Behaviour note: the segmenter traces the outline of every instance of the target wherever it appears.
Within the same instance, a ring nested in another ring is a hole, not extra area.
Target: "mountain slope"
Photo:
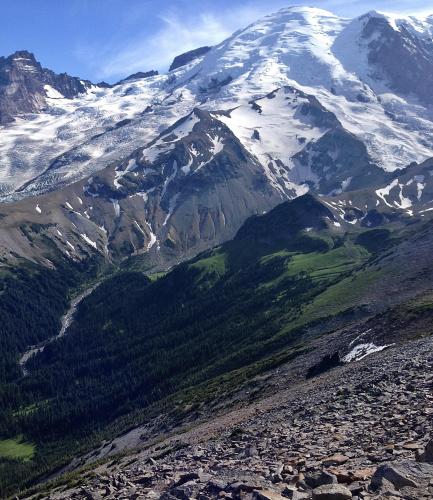
[[[58,191],[41,196],[3,205],[3,233],[0,239],[3,257],[7,259],[11,252],[43,262],[52,250],[47,247],[47,240],[66,257],[79,260],[89,252],[98,252],[108,259],[120,260],[135,254],[148,252],[149,265],[158,264],[163,267],[172,262],[195,254],[233,237],[245,219],[255,213],[260,213],[274,207],[282,198],[281,192],[271,185],[256,158],[251,155],[225,125],[209,113],[197,109],[163,133],[147,147],[139,149],[123,161],[89,178]],[[46,239],[36,246],[32,243],[42,236]],[[295,190],[286,190],[286,195],[296,196]]]
[[[247,217],[273,208],[280,201],[293,198],[311,190],[319,194],[340,196],[334,203],[345,203],[344,193],[356,191],[356,210],[348,209],[348,223],[376,224],[376,202],[381,213],[387,210],[387,189],[397,200],[395,214],[414,212],[407,201],[410,190],[421,188],[421,161],[433,156],[429,143],[433,127],[428,108],[397,88],[385,74],[378,55],[373,63],[369,53],[381,51],[391,35],[406,47],[408,36],[420,38],[413,50],[422,52],[422,72],[426,70],[429,20],[394,19],[372,12],[353,20],[344,20],[318,9],[288,8],[262,19],[214,47],[193,57],[166,75],[137,75],[108,88],[93,86],[74,98],[46,98],[48,108],[39,114],[23,115],[0,130],[0,183],[4,202],[19,198],[23,201],[3,204],[0,211],[4,216],[0,244],[3,258],[11,261],[15,254],[48,264],[53,246],[68,259],[83,259],[96,252],[115,262],[141,253],[145,267],[165,267],[232,238]],[[406,175],[404,168],[419,180],[405,186],[400,197],[394,175]],[[410,201],[420,211],[430,209],[429,188],[418,201]],[[32,224],[43,225],[34,232]],[[366,219],[359,211],[371,213]]]
[[[0,129],[0,315],[4,321],[0,328],[0,496],[131,447],[146,447],[182,429],[279,388],[305,387],[323,372],[334,388],[337,380],[325,372],[337,366],[336,373],[360,375],[357,370],[340,366],[395,346],[390,366],[402,358],[407,341],[420,361],[428,359],[418,349],[418,337],[431,335],[432,299],[433,120],[426,81],[433,70],[432,18],[399,18],[372,12],[350,21],[318,9],[291,7],[261,19],[216,45],[178,56],[168,74],[138,73],[112,86],[96,86],[44,70],[28,52],[0,60],[8,75],[4,96],[14,87],[18,94],[4,108],[5,122]],[[353,429],[364,450],[356,465],[368,467],[377,459],[364,454],[366,443]],[[173,488],[159,479],[158,491],[169,499]],[[197,485],[176,492],[184,499],[194,495]],[[298,477],[296,487],[311,493]],[[375,429],[375,444],[385,437]],[[323,439],[323,427],[311,439]],[[396,432],[391,438],[415,435]],[[423,419],[422,433],[430,432]],[[108,483],[106,495],[115,495]]]
[[[150,423],[136,432],[138,449],[104,458],[89,471],[89,466],[32,491],[61,500],[73,497],[84,500],[90,496],[102,495],[106,498],[139,495],[153,497],[205,496],[212,498],[230,495],[235,498],[249,495],[253,498],[302,498],[309,500],[322,496],[348,499],[362,495],[378,500],[392,496],[418,499],[431,497],[430,479],[433,468],[428,450],[433,446],[428,434],[431,429],[430,416],[433,406],[430,390],[432,361],[431,357],[432,337],[395,344],[358,360],[336,366],[319,376],[305,380],[305,373],[314,359],[337,348],[339,343],[335,335],[315,344],[313,351],[305,353],[269,372],[246,381],[231,401],[219,401],[228,405],[220,415],[218,403],[207,413],[207,405],[197,406],[202,416],[159,434],[156,442],[151,442],[159,427]],[[125,436],[112,443],[120,447],[128,440]],[[132,431],[128,436],[132,445],[134,436]],[[402,419],[406,425],[394,425]],[[352,452],[356,441],[356,453]]]
[[[365,230],[339,221],[338,210],[307,194],[277,207],[268,213],[248,220],[233,240],[178,267],[154,282],[139,273],[123,273],[104,282],[81,304],[76,319],[64,337],[47,345],[42,353],[26,363],[29,376],[12,381],[8,390],[21,395],[7,403],[2,416],[3,434],[13,428],[36,446],[35,460],[30,464],[22,464],[13,474],[7,461],[3,467],[3,476],[13,482],[31,466],[35,472],[49,470],[104,438],[108,438],[142,422],[151,411],[161,412],[161,404],[172,408],[174,393],[185,390],[191,398],[215,398],[214,388],[208,393],[203,387],[217,388],[221,392],[238,387],[239,378],[252,376],[308,350],[314,339],[348,325],[356,325],[431,288],[431,220],[409,225],[388,224],[388,229]],[[351,351],[348,340],[339,347],[343,351]]]

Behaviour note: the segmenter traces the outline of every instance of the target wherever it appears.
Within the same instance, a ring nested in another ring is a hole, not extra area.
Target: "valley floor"
[[[143,450],[116,457],[82,475],[77,482],[55,487],[42,498],[63,499],[133,498],[138,499],[240,498],[275,499],[283,498],[302,499],[386,498],[425,499],[433,497],[433,462],[433,457],[423,453],[426,443],[433,438],[433,339],[428,338],[397,345],[358,361],[341,366],[309,380],[305,380],[305,371],[313,360],[309,353],[276,370],[267,378],[264,398],[180,433]],[[318,343],[324,345],[331,340],[323,338]],[[338,342],[336,337],[330,342]]]

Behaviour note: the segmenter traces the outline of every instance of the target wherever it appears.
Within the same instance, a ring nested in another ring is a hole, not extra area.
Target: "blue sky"
[[[0,55],[8,55],[16,50],[26,49],[35,53],[39,61],[46,67],[96,81],[104,80],[112,82],[134,72],[154,69],[165,70],[174,56],[185,51],[202,45],[218,43],[236,30],[273,11],[292,5],[304,5],[320,7],[340,15],[350,17],[375,9],[384,11],[406,13],[433,10],[433,0],[295,0],[98,0],[0,0],[2,16],[2,27],[0,33]]]

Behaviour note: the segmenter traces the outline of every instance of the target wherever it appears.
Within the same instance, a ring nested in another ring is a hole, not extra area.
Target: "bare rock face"
[[[85,91],[92,83],[70,76],[65,73],[57,74],[50,70],[43,68],[32,53],[25,51],[18,51],[7,57],[0,57],[0,125],[13,121],[15,116],[20,114],[37,112],[45,107],[47,97],[60,97],[72,98]]]
[[[199,48],[192,50],[182,54],[175,57],[168,71],[172,71],[187,64],[195,59],[204,55],[212,48],[208,46],[204,46]]]
[[[279,195],[270,185],[255,158],[251,156],[228,128],[209,113],[196,108],[191,114],[168,129],[150,145],[137,151],[129,158],[116,167],[116,186],[109,180],[94,176],[87,186],[87,194],[93,199],[119,200],[119,223],[123,222],[126,205],[132,201],[140,201],[142,214],[137,213],[134,218],[143,228],[152,227],[153,237],[144,229],[147,247],[163,254],[175,256],[204,250],[233,237],[246,218],[274,207],[279,201]],[[112,244],[121,247],[124,231],[113,239]]]

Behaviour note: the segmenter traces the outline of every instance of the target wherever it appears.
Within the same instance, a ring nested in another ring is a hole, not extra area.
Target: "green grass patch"
[[[368,259],[369,254],[364,248],[348,242],[344,245],[327,252],[293,253],[286,251],[281,251],[264,257],[260,260],[264,264],[268,263],[275,259],[280,259],[287,258],[287,271],[279,276],[275,279],[267,282],[262,286],[271,287],[278,285],[281,281],[287,277],[294,277],[302,274],[307,275],[314,281],[320,281],[330,279],[335,279],[344,273],[350,272],[355,269]]]
[[[36,448],[34,444],[25,442],[23,442],[21,437],[14,439],[10,439],[0,440],[0,458],[12,459],[26,461],[31,460],[34,456]]]
[[[360,305],[367,289],[372,286],[380,280],[381,274],[381,270],[363,270],[354,275],[345,278],[328,288],[314,299],[311,303],[304,308],[304,312],[310,320],[315,319],[320,316],[334,315],[342,312],[346,310],[354,304]]]
[[[151,282],[157,281],[159,279],[163,277],[168,273],[166,272],[158,272],[156,273],[155,273],[147,275]]]
[[[330,269],[334,270],[342,267],[347,268],[351,268],[363,262],[369,255],[367,251],[360,247],[355,245],[348,244],[334,249],[328,252],[301,254],[295,255],[289,264],[288,271],[290,275],[295,275],[301,272],[305,272],[313,276],[317,273],[322,273]]]
[[[200,276],[214,274],[218,277],[223,277],[227,270],[226,254],[224,252],[214,251],[209,257],[201,259],[194,263],[190,264],[190,268],[200,270]]]

